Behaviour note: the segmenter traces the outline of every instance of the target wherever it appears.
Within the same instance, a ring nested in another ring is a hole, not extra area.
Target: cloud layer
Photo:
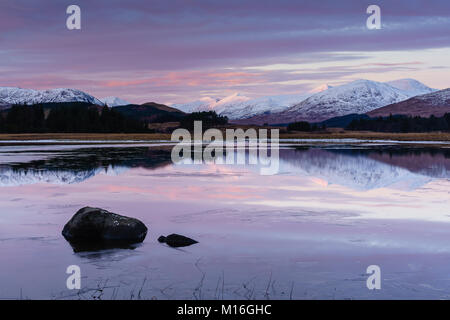
[[[66,8],[71,3],[64,1],[3,0],[0,6],[0,85],[18,86],[34,88],[75,87],[100,97],[114,95],[136,102],[152,100],[163,102],[180,102],[206,95],[223,95],[236,91],[255,96],[269,93],[286,93],[301,92],[324,82],[340,83],[357,78],[367,77],[376,80],[390,80],[394,77],[413,77],[439,89],[450,85],[446,76],[450,63],[444,56],[450,54],[450,1],[378,1],[382,16],[382,30],[367,30],[366,25],[368,1],[265,1],[261,0],[229,1],[116,1],[77,1],[82,13],[82,29],[69,31],[66,27]]]

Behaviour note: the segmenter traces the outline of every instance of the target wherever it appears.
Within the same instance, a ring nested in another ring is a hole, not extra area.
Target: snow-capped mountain
[[[237,93],[226,97],[222,99],[217,99],[206,97],[196,101],[184,104],[175,104],[171,106],[185,112],[194,112],[214,110],[219,114],[223,116],[227,116],[230,119],[244,119],[263,114],[268,114],[280,112],[304,100],[314,94],[328,89],[332,87],[327,84],[315,88],[307,93],[299,94],[292,94],[268,96],[261,97],[252,99],[244,95]]]
[[[108,107],[112,107],[121,106],[132,104],[131,103],[127,101],[117,97],[109,96],[110,97],[101,98],[100,100],[104,105],[105,103]]]
[[[219,114],[221,114],[226,111],[226,110],[242,104],[247,102],[252,99],[240,93],[236,93],[221,99],[220,99],[215,103],[211,106],[211,109],[216,111]]]
[[[406,100],[413,96],[420,94],[427,93],[434,90],[429,88],[417,81],[410,79],[398,80],[393,82],[398,88],[386,83],[367,80],[358,80],[342,85],[330,88],[311,96],[299,103],[283,111],[269,115],[260,115],[248,119],[248,123],[286,123],[296,121],[302,121],[319,122],[331,118],[351,114],[362,114],[384,106]]]
[[[406,100],[411,97],[436,91],[413,79],[402,79],[383,83],[369,80],[358,80],[342,85],[334,87],[327,84],[318,87],[305,93],[299,94],[268,96],[252,99],[241,94],[235,94],[222,99],[216,99],[208,97],[187,104],[176,104],[171,106],[186,112],[205,111],[212,110],[232,120],[243,120],[240,122],[259,123],[280,123],[304,120],[309,121],[321,121],[332,117],[355,113],[364,113],[394,103]]]
[[[172,104],[171,107],[175,108],[181,111],[188,113],[204,111],[206,111],[210,110],[213,105],[221,99],[214,99],[210,97],[205,97],[198,100],[192,102],[186,103],[176,104]]]
[[[220,114],[226,116],[231,119],[245,119],[260,114],[268,114],[280,112],[293,105],[309,97],[312,94],[294,94],[292,95],[283,95],[262,97],[228,105],[224,105],[222,109],[217,110]]]
[[[17,104],[23,104],[30,105],[40,103],[48,103],[71,102],[85,102],[100,105],[104,105],[101,101],[86,93],[75,89],[66,89],[62,88],[47,90],[40,90],[26,89],[14,87],[0,87],[0,105]]]
[[[401,79],[392,81],[385,82],[385,83],[390,85],[405,92],[411,97],[424,94],[430,93],[436,91],[437,91],[437,89],[433,89],[428,87],[422,83],[414,79]]]
[[[219,113],[223,112],[228,108],[232,108],[251,99],[239,93],[235,93],[224,98],[220,99],[208,97],[201,98],[201,99],[196,101],[184,104],[174,104],[170,106],[184,112],[193,112],[208,111],[213,110]]]
[[[450,88],[442,90],[430,92],[432,93],[415,96],[409,99],[382,107],[367,113],[369,117],[389,116],[389,114],[428,117],[432,115],[439,117],[443,116],[446,113],[450,113]]]
[[[328,119],[332,117],[355,113],[361,114],[389,104],[401,101],[410,97],[405,92],[384,83],[366,80],[357,80],[350,83],[335,87],[316,94],[287,110],[281,116],[288,117],[293,120],[319,121]]]

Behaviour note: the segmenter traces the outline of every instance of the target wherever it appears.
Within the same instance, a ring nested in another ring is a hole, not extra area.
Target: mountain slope
[[[192,102],[184,104],[176,104],[172,105],[172,107],[188,113],[195,112],[208,111],[215,110],[218,114],[228,111],[228,115],[230,115],[234,118],[232,115],[232,110],[236,110],[241,108],[241,104],[251,99],[239,93],[235,93],[222,99],[216,99],[209,97],[205,97],[199,100]]]
[[[226,116],[230,119],[244,119],[252,117],[256,115],[264,114],[268,114],[280,112],[299,102],[309,97],[312,94],[299,94],[297,95],[283,95],[263,97],[240,102],[229,105],[225,105],[218,109],[220,115]]]
[[[171,107],[174,108],[178,109],[184,112],[189,113],[203,111],[209,111],[212,105],[220,100],[221,99],[214,99],[209,97],[205,97],[198,100],[192,102],[186,103],[176,104],[172,104]]]
[[[43,103],[77,102],[84,102],[97,105],[104,105],[103,102],[88,94],[79,90],[62,88],[47,90],[41,90],[25,89],[14,87],[0,87],[0,105],[17,104],[29,105]]]
[[[413,97],[407,100],[385,106],[374,110],[367,113],[368,116],[373,117],[396,115],[405,115],[427,117],[431,115],[439,117],[450,112],[450,88],[442,90],[418,96]]]
[[[328,128],[344,128],[348,126],[353,120],[364,119],[370,119],[369,115],[363,114],[349,114],[344,116],[334,117],[318,123],[317,124],[321,126],[323,125]]]
[[[118,106],[113,109],[127,117],[142,121],[146,121],[150,123],[157,122],[164,122],[179,121],[179,119],[185,115],[183,112],[167,106],[154,103],[146,103],[148,104],[138,105],[132,104],[124,106]]]
[[[159,110],[169,112],[179,113],[183,113],[182,111],[172,107],[167,106],[167,105],[155,103],[156,102],[148,102],[141,105],[146,106],[148,106],[153,107]]]
[[[313,95],[301,102],[281,112],[268,115],[262,115],[254,117],[242,122],[258,124],[267,123],[273,124],[286,123],[298,121],[320,122],[334,117],[338,117],[350,114],[362,114],[387,105],[405,100],[419,92],[433,90],[413,80],[400,80],[396,85],[402,84],[409,90],[404,90],[391,86],[390,84],[367,80],[357,80],[346,84],[331,88]]]
[[[250,98],[238,93],[226,97],[222,99],[217,99],[206,97],[196,101],[184,104],[174,104],[172,107],[188,112],[208,111],[213,110],[222,116],[226,116],[230,119],[244,119],[259,115],[281,112],[302,101],[314,94],[332,88],[332,87],[326,84],[313,89],[309,92],[301,94],[289,94],[283,95],[265,96],[253,99]]]
[[[109,107],[115,107],[119,106],[128,105],[131,103],[127,101],[117,97],[110,96],[110,97],[101,98],[100,101],[107,105]]]
[[[411,97],[415,96],[430,93],[438,90],[436,90],[428,87],[422,83],[414,79],[400,79],[398,80],[391,81],[385,82],[385,83],[390,85],[405,92],[409,96]]]
[[[265,123],[276,124],[298,121],[320,122],[333,117],[338,117],[350,114],[363,114],[372,110],[394,103],[402,101],[414,96],[434,92],[435,90],[413,79],[400,79],[384,83],[367,80],[358,80],[339,86],[333,87],[326,84],[302,94],[267,96],[254,99],[236,93],[223,99],[216,99],[208,97],[186,104],[176,104],[171,106],[187,112],[204,111],[213,110],[222,116],[226,116],[235,123],[261,124]]]
[[[291,121],[297,121],[301,120],[308,121],[322,121],[334,117],[354,113],[364,113],[385,105],[407,99],[408,97],[404,92],[387,84],[366,80],[357,80],[347,84],[332,88],[316,94],[287,110],[279,115],[285,119],[291,119]]]

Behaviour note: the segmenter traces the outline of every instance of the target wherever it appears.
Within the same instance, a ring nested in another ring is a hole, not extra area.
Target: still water
[[[172,164],[169,146],[138,145],[0,146],[0,299],[297,299],[450,299],[450,148],[382,144],[366,145],[350,144],[282,146],[279,173],[272,176],[259,175],[258,165]],[[133,248],[75,252],[60,234],[64,225],[76,211],[85,206],[100,207],[116,213],[138,218],[150,228],[145,241]],[[157,242],[157,237],[172,233],[183,234],[199,241],[197,245],[176,249]],[[82,276],[82,290],[68,290],[66,268],[70,265],[80,265]],[[366,268],[377,264],[381,269],[381,290],[368,290]]]

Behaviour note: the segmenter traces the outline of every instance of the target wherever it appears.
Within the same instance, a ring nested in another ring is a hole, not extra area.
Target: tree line
[[[289,131],[295,131],[310,132],[324,130],[327,128],[324,124],[319,124],[313,123],[315,124],[310,124],[309,122],[303,121],[298,121],[300,122],[295,122],[288,124],[287,129]]]
[[[201,112],[194,112],[185,116],[180,121],[180,127],[190,130],[194,130],[194,121],[201,121],[203,130],[214,127],[226,125],[228,122],[228,118],[225,116],[216,115],[218,114],[214,111],[205,111]]]
[[[432,115],[428,118],[424,118],[419,116],[403,116],[399,115],[386,117],[382,117],[366,119],[355,119],[345,128],[348,130],[368,131],[385,132],[399,132],[403,133],[414,132],[447,131],[450,131],[450,113],[447,113],[441,117],[436,117]]]
[[[135,119],[131,119],[105,106],[100,109],[94,106],[75,105],[71,105],[46,108],[42,105],[35,105],[31,106],[17,105],[12,106],[11,108],[0,113],[0,132],[5,133],[54,133],[58,132],[77,133],[132,133],[149,132],[146,123]]]

